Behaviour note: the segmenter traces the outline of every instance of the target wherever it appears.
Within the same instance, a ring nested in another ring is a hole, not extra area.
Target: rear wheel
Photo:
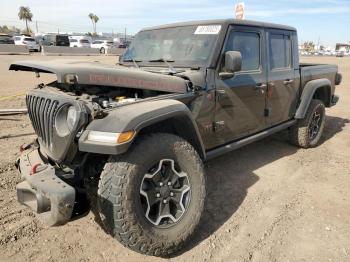
[[[304,148],[314,147],[318,145],[320,141],[323,131],[325,123],[325,108],[324,104],[321,100],[313,99],[310,104],[308,110],[304,119],[300,119],[297,124],[290,129],[290,142],[295,145]]]
[[[101,55],[102,54],[105,54],[105,48],[103,46],[100,50]]]
[[[179,137],[169,134],[155,134],[155,135],[143,137],[129,152],[120,157],[111,157],[106,164],[100,178],[97,201],[97,206],[101,221],[106,230],[124,245],[135,251],[149,255],[166,256],[180,249],[192,235],[198,223],[203,209],[205,194],[205,182],[203,165],[201,160],[194,148],[186,141]]]

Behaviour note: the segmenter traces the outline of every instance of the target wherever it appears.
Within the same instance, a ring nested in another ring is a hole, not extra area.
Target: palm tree
[[[93,21],[94,21],[95,27],[95,31],[94,32],[96,36],[96,25],[99,20],[99,17],[96,15],[94,15]]]
[[[96,15],[92,13],[91,12],[88,16],[91,20],[92,22],[93,28],[93,32],[96,36],[96,24],[99,20],[99,17]]]
[[[91,12],[88,16],[90,19],[92,23],[93,27],[93,33],[95,29],[94,20],[94,16],[96,16],[92,13]]]
[[[26,26],[26,30],[28,34],[29,32],[28,21],[32,21],[33,14],[31,12],[30,8],[28,7],[21,6],[19,10],[18,16],[20,20],[25,20]]]

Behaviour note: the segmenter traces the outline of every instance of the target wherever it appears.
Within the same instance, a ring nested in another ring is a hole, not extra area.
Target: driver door
[[[225,42],[222,55],[223,58],[226,51],[239,51],[242,56],[242,70],[235,73],[233,77],[225,80],[220,79],[217,73],[216,86],[216,110],[214,127],[218,143],[224,144],[257,132],[265,128],[265,116],[267,80],[265,60],[264,43],[264,29],[252,27],[240,26],[232,26],[229,30]],[[218,69],[218,73],[222,71],[222,62]]]

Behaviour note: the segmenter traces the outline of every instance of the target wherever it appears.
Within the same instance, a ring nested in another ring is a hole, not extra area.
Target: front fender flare
[[[79,150],[83,152],[97,153],[100,154],[117,155],[126,152],[139,132],[146,127],[168,119],[179,117],[185,117],[192,126],[195,135],[199,142],[199,154],[203,156],[205,155],[204,147],[197,125],[192,116],[190,111],[186,105],[176,100],[170,100],[161,100],[137,103],[123,106],[110,110],[107,116],[101,119],[95,119],[89,124],[79,139]],[[136,134],[131,141],[121,144],[113,144],[88,141],[87,138],[90,131],[95,131],[117,133],[123,133],[131,130],[136,131]]]
[[[296,112],[295,117],[297,119],[303,119],[305,116],[312,99],[317,89],[324,87],[331,88],[331,84],[330,80],[326,79],[315,79],[317,80],[312,80],[308,82],[307,83],[304,87],[302,92],[299,106]]]

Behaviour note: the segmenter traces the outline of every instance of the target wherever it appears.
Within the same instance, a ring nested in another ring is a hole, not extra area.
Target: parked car
[[[114,44],[113,40],[94,40],[91,45],[91,48],[96,48],[100,50],[100,53],[104,54],[109,51],[108,50],[109,48],[116,47]]]
[[[70,44],[71,47],[91,47],[92,38],[90,36],[80,35],[72,35],[74,36],[69,36]]]
[[[126,44],[122,43],[121,42],[118,46],[118,48],[123,48],[123,49],[127,48]]]
[[[40,46],[36,41],[34,38],[24,35],[20,35],[22,36],[14,36],[14,39],[15,45],[23,45],[27,47],[29,51],[35,51],[39,52],[40,50]]]
[[[0,34],[0,44],[15,44],[15,43],[12,36],[10,35],[4,34]]]
[[[71,38],[69,39],[70,43],[70,47],[91,47],[91,44],[88,39],[82,39],[84,38],[80,39]]]
[[[125,246],[140,253],[158,256],[168,256],[186,245],[199,223],[206,199],[205,171],[203,162],[283,130],[288,130],[290,143],[305,149],[317,146],[321,141],[326,119],[325,108],[334,106],[338,100],[334,88],[341,83],[341,76],[336,65],[299,63],[297,31],[289,26],[244,20],[227,19],[190,22],[148,28],[139,32],[116,66],[93,62],[59,61],[31,61],[15,62],[10,66],[10,70],[32,71],[56,74],[57,80],[29,91],[26,98],[28,113],[37,136],[35,142],[21,147],[21,156],[16,164],[23,180],[16,187],[19,202],[31,207],[47,225],[65,224],[76,216],[88,202],[104,229]]]
[[[69,38],[68,35],[58,34],[47,34],[42,36],[42,40],[40,42],[41,45],[44,46],[70,46]]]
[[[118,46],[118,48],[128,48],[130,46],[131,42],[132,41],[126,40],[128,41],[121,41]]]
[[[336,57],[344,57],[344,51],[340,51],[336,53]]]

